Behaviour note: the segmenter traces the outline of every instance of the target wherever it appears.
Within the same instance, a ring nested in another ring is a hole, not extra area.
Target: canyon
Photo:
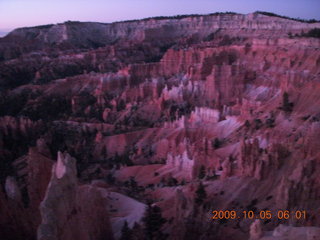
[[[122,239],[186,239],[249,240],[320,239],[320,39],[305,34],[320,27],[320,22],[310,23],[256,12],[249,14],[223,13],[194,16],[162,17],[113,23],[67,22],[59,24],[17,29],[0,39],[0,237],[5,240],[61,240],[78,239],[83,240]],[[213,219],[213,211],[235,211],[239,217],[232,219]],[[298,218],[293,214],[287,219],[279,219],[278,211],[305,211],[307,216]],[[245,211],[251,211],[257,216],[251,219],[241,215]],[[261,212],[272,212],[272,218],[261,218]]]

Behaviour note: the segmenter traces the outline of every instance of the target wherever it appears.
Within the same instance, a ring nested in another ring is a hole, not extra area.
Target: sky
[[[282,15],[307,19],[315,19],[320,20],[320,0],[0,0],[0,32],[7,32],[16,28],[64,22],[69,20],[74,21],[107,22],[135,19],[157,16],[169,16],[181,14],[204,14],[216,12],[232,11],[245,14],[253,12],[257,10],[273,12]]]

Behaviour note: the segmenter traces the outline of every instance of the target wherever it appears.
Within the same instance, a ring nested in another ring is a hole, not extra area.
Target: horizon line
[[[276,17],[283,18],[296,21],[309,23],[320,22],[320,17],[319,19],[311,18],[308,19],[291,17],[271,12],[265,11],[255,10],[257,11],[246,13],[242,13],[230,11],[221,12],[203,13],[204,14],[199,13],[191,14],[193,13],[187,14],[180,14],[161,16],[159,15],[148,17],[132,19],[128,19],[116,21],[109,22],[91,21],[66,20],[66,21],[54,23],[43,24],[28,26],[18,27],[14,28],[0,29],[0,38],[3,34],[2,38],[8,34],[13,31],[20,29],[34,28],[37,27],[55,25],[67,23],[93,23],[110,24],[130,22],[139,21],[145,21],[154,19],[155,20],[162,20],[175,18],[180,19],[191,17],[209,16],[212,15],[224,14],[245,15],[253,14],[255,13],[264,15],[272,17]]]

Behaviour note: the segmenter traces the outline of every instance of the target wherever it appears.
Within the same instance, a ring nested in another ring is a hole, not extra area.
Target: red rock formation
[[[5,225],[0,231],[10,239],[33,239],[38,228],[38,239],[86,239],[119,238],[125,220],[131,228],[137,223],[133,233],[140,237],[144,203],[153,202],[162,209],[162,215],[168,220],[159,231],[168,235],[169,239],[237,239],[254,239],[264,239],[263,233],[277,229],[279,222],[274,216],[270,221],[261,219],[261,225],[245,219],[209,221],[212,210],[254,211],[305,210],[309,213],[306,219],[290,219],[284,224],[296,226],[303,234],[309,231],[301,226],[318,226],[320,222],[317,206],[320,202],[319,182],[320,140],[319,84],[320,64],[319,39],[294,36],[320,26],[319,23],[307,23],[255,13],[246,15],[236,14],[222,14],[146,20],[108,24],[69,22],[55,25],[16,30],[0,41],[0,87],[4,90],[0,97],[0,174],[0,203],[9,210],[1,209],[0,223]],[[199,180],[205,185],[206,197],[198,207],[195,200]],[[51,167],[58,152],[66,151],[77,159],[77,165],[68,154],[59,154],[51,176]],[[91,184],[91,180],[98,180],[99,184]],[[41,201],[41,216],[37,210]]]
[[[39,153],[36,148],[29,148],[29,154],[18,159],[13,163],[16,170],[16,177],[7,177],[6,184],[6,192],[1,194],[1,198],[2,200],[1,205],[4,212],[2,213],[0,218],[3,222],[1,236],[4,236],[4,239],[34,239],[36,234],[36,230],[40,222],[41,222],[39,208],[39,204],[43,199],[50,177],[53,161]]]
[[[41,240],[54,239],[113,239],[112,231],[110,226],[106,204],[106,200],[102,198],[101,194],[95,187],[89,186],[78,186],[77,181],[76,164],[75,159],[70,157],[67,153],[63,154],[59,152],[57,161],[52,168],[52,172],[51,179],[44,198],[40,205],[40,209],[42,221],[38,229],[38,235],[37,239]]]

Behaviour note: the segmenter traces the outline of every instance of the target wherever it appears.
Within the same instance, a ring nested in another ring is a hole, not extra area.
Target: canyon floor
[[[301,21],[257,12],[247,15],[231,13],[152,18],[107,24],[102,23],[68,22],[59,24],[17,29],[0,39],[0,237],[3,240],[103,240],[107,239],[238,240],[303,240],[320,239],[320,55],[319,22]]]

